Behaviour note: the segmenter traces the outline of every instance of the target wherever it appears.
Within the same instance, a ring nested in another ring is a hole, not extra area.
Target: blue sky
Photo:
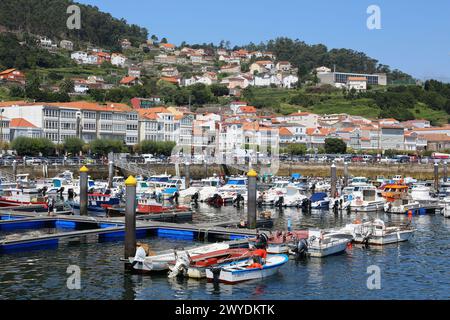
[[[331,0],[280,0],[276,1],[262,0],[228,0],[224,1],[204,0],[172,0],[168,1],[140,0],[77,0],[81,3],[94,5],[118,18],[124,18],[130,23],[134,23],[147,28],[150,34],[168,38],[169,42],[179,44],[183,41],[190,43],[218,43],[222,40],[228,40],[234,45],[265,41],[281,36],[302,40],[309,44],[322,43],[329,48],[348,48],[364,52],[383,63],[407,72],[418,78],[436,78],[450,82],[450,1],[446,0],[419,1],[415,0],[347,0],[343,1]],[[366,26],[368,5],[377,4],[381,9],[382,30],[369,30]]]

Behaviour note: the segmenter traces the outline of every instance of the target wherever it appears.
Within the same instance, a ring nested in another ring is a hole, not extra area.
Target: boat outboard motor
[[[281,208],[283,206],[284,202],[284,197],[282,196],[280,196],[278,200],[275,202],[275,206]]]
[[[212,271],[213,277],[213,283],[219,283],[220,279],[220,276],[222,269],[221,267],[213,267],[211,268],[210,269],[211,273]]]
[[[339,205],[339,201],[337,199],[335,202],[334,200],[333,209],[334,214],[338,214]]]
[[[304,256],[307,254],[308,250],[308,243],[306,239],[300,239],[297,244],[296,248],[293,250],[296,254],[298,256]]]
[[[240,206],[242,201],[243,204],[244,200],[244,199],[242,195],[241,194],[237,194],[236,198],[235,198],[234,202],[239,209]]]

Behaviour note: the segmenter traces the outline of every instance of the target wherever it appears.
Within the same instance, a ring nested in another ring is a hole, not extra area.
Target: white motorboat
[[[410,196],[412,200],[413,201],[418,202],[421,204],[434,204],[440,201],[437,197],[432,197],[431,192],[432,192],[430,187],[423,185],[413,185],[409,190]]]
[[[379,219],[373,221],[361,223],[348,224],[343,228],[338,231],[342,233],[352,235],[355,242],[360,243],[366,243],[372,245],[383,245],[401,242],[409,240],[417,230],[409,226],[386,226],[383,220]]]
[[[356,185],[344,188],[343,193],[349,195],[350,207],[353,212],[376,212],[384,210],[384,205],[386,202],[385,198],[381,196],[381,191],[374,186],[370,185]]]
[[[268,255],[265,264],[260,267],[253,267],[253,259],[232,263],[216,268],[211,268],[206,270],[206,276],[209,281],[214,281],[215,277],[220,282],[232,284],[255,279],[262,279],[273,275],[277,273],[280,267],[287,263],[290,258],[286,255]]]
[[[306,196],[302,194],[298,188],[288,183],[283,185],[279,184],[265,192],[261,193],[261,204],[267,206],[276,206],[293,207],[297,207],[301,205]]]
[[[441,205],[443,205],[443,209],[442,212],[445,218],[450,218],[450,198],[446,197],[441,201]]]
[[[347,238],[339,237],[335,237],[331,235],[328,235],[324,232],[320,230],[309,230],[309,237],[306,242],[307,246],[307,255],[312,257],[316,257],[320,258],[344,252],[346,249],[348,244],[351,240]]]
[[[139,261],[136,257],[130,257],[129,261],[132,265],[136,258],[137,263],[133,267],[134,270],[142,272],[161,271],[169,269],[169,263],[177,261],[177,256],[175,250],[168,250],[153,256],[147,256],[143,261]],[[227,243],[214,243],[185,250],[190,256],[194,256],[216,251],[220,250],[229,249],[230,245]]]
[[[247,178],[245,177],[231,177],[224,186],[220,187],[218,191],[218,193],[225,203],[229,203],[233,202],[237,195],[238,194],[245,195],[247,191]]]

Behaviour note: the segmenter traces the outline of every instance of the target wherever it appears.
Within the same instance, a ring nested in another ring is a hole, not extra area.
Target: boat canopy
[[[321,192],[319,193],[315,193],[311,196],[310,200],[313,202],[321,201],[325,199],[327,197],[327,193]]]

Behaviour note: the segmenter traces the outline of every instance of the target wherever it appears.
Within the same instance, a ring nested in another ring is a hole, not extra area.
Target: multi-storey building
[[[111,139],[120,140],[130,145],[137,140],[138,134],[138,124],[137,113],[129,107],[123,104],[114,104],[100,105],[95,103],[81,102],[57,103],[35,103],[19,102],[21,103],[4,104],[4,115],[10,118],[22,118],[28,121],[35,126],[43,129],[43,137],[50,139],[53,143],[63,143],[66,138],[78,137],[87,142],[97,139]]]

